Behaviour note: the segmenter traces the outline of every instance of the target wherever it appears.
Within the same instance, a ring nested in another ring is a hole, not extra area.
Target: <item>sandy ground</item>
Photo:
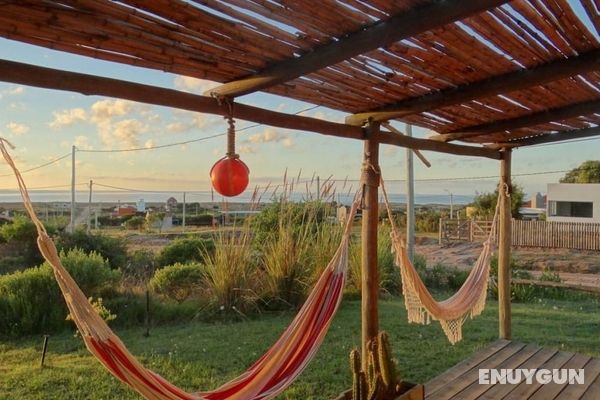
[[[578,284],[600,286],[600,252],[563,249],[533,248],[513,248],[513,255],[519,264],[524,265],[526,269],[530,270],[534,276],[540,275],[543,270],[547,269],[558,272],[565,283],[573,283]],[[416,252],[426,257],[429,266],[438,263],[448,265],[454,265],[460,268],[470,268],[474,263],[481,250],[481,243],[455,242],[440,246],[437,240],[426,238],[417,241]]]

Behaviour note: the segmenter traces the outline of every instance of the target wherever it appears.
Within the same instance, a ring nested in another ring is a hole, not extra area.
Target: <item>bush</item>
[[[150,281],[150,287],[157,293],[171,300],[181,303],[189,298],[200,288],[204,274],[203,273],[203,267],[199,264],[174,264],[157,270]]]
[[[99,254],[102,258],[106,259],[112,268],[119,268],[125,266],[127,261],[127,251],[125,242],[120,239],[98,234],[89,234],[84,230],[79,229],[72,233],[63,232],[56,238],[56,246],[61,251],[68,251],[74,249],[81,249],[88,253],[94,252]]]
[[[12,273],[23,269],[26,264],[25,257],[21,256],[3,256],[0,260],[0,275]]]
[[[39,267],[31,268],[8,275],[0,276],[0,334],[15,335],[38,333],[45,333],[65,328],[66,306],[60,301],[58,288],[51,269],[46,265]]]
[[[159,254],[157,258],[157,264],[160,266],[164,266],[179,263],[185,264],[186,263],[197,262],[202,263],[207,255],[213,254],[215,250],[215,246],[213,241],[208,239],[192,238],[180,238],[165,246]]]
[[[12,223],[2,225],[0,228],[0,236],[3,241],[16,245],[16,256],[21,256],[23,263],[20,268],[25,268],[37,265],[43,261],[43,259],[37,247],[37,231],[35,226],[29,218],[22,216],[16,216]],[[49,235],[53,235],[57,230],[52,226],[46,226]]]
[[[125,222],[125,226],[127,229],[134,230],[142,230],[146,224],[146,221],[144,217],[140,216],[133,216]]]
[[[61,250],[60,258],[65,268],[77,283],[86,296],[99,297],[114,290],[115,285],[118,283],[121,273],[117,270],[112,270],[105,259],[99,254],[95,252],[87,253],[81,249],[73,249],[66,252]],[[44,263],[44,265],[50,266]]]
[[[68,312],[54,277],[54,273],[48,264],[44,264],[39,267],[31,268],[8,275],[0,276],[0,334],[16,335],[40,333],[47,333],[63,329],[68,325],[65,319]],[[110,269],[102,258],[96,254],[87,255],[80,250],[74,250],[67,253],[61,253],[61,259],[65,267],[84,291],[86,295],[97,296],[107,292],[118,279],[119,273]]]
[[[121,270],[126,278],[131,278],[136,282],[145,282],[153,276],[156,268],[156,257],[152,251],[145,249],[139,249],[130,254],[125,265]]]
[[[186,216],[186,225],[191,226],[212,226],[213,222],[213,216],[210,214],[200,214],[202,215],[192,216]]]

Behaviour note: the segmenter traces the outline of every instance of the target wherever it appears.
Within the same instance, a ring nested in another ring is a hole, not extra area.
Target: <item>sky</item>
[[[15,145],[14,155],[21,170],[31,168],[70,153],[73,144],[82,151],[76,153],[77,184],[81,191],[90,179],[105,185],[145,190],[210,191],[209,171],[214,162],[224,155],[226,146],[224,136],[164,149],[121,153],[91,153],[84,150],[111,150],[154,146],[207,137],[226,132],[227,125],[222,117],[176,110],[115,99],[42,89],[0,82],[0,135]],[[324,179],[357,179],[360,175],[362,145],[360,141],[336,138],[305,132],[258,126],[238,132],[237,151],[251,170],[250,187],[281,182],[285,173],[310,179],[314,173]],[[218,83],[69,54],[0,38],[0,53],[4,59],[54,68],[115,78],[200,94]],[[497,161],[473,157],[464,157],[432,152],[423,152],[432,165],[429,169],[415,159],[416,194],[440,194],[449,193],[468,195],[493,190],[497,181],[499,165]],[[513,152],[513,171],[516,181],[528,193],[545,192],[547,183],[557,182],[564,173],[524,176],[517,175],[535,172],[568,170],[589,159],[597,159],[600,152],[600,140],[518,149]],[[70,183],[71,163],[70,156],[61,161],[25,174],[25,180],[30,188],[54,188],[67,191]],[[381,151],[381,167],[391,192],[404,193],[404,182],[397,181],[405,178],[406,149],[383,145]],[[269,94],[253,94],[237,99],[242,103],[293,114],[314,105]],[[321,106],[301,114],[343,123],[345,114]],[[16,181],[5,164],[0,163],[0,191],[16,189]],[[430,133],[415,126],[413,136],[424,137]],[[256,124],[237,120],[238,129]],[[453,180],[453,178],[488,177],[484,179]],[[404,132],[404,123],[393,123]]]

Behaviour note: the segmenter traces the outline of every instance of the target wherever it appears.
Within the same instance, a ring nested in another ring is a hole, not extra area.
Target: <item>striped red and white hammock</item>
[[[348,216],[340,245],[297,315],[274,345],[243,374],[213,391],[189,393],[175,386],[156,373],[146,368],[135,358],[94,309],[74,280],[62,265],[55,246],[35,212],[24,181],[6,148],[9,143],[0,137],[0,151],[15,174],[26,211],[37,228],[39,249],[52,268],[71,315],[89,350],[113,375],[149,400],[248,400],[271,399],[284,390],[296,379],[312,359],[321,345],[341,301],[346,278],[348,259],[348,247],[353,219],[359,203],[355,200]]]

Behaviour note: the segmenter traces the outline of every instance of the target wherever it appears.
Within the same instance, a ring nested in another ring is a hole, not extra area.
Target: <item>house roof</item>
[[[600,110],[600,12],[595,0],[441,1],[408,0],[276,1],[211,0],[193,1],[174,0],[65,1],[9,1],[0,3],[0,35],[6,38],[86,56],[226,83],[215,94],[234,97],[260,90],[328,107],[348,113],[347,123],[362,124],[367,118],[399,120],[432,130],[435,140],[524,145],[539,143],[540,139],[559,140],[599,134]]]

